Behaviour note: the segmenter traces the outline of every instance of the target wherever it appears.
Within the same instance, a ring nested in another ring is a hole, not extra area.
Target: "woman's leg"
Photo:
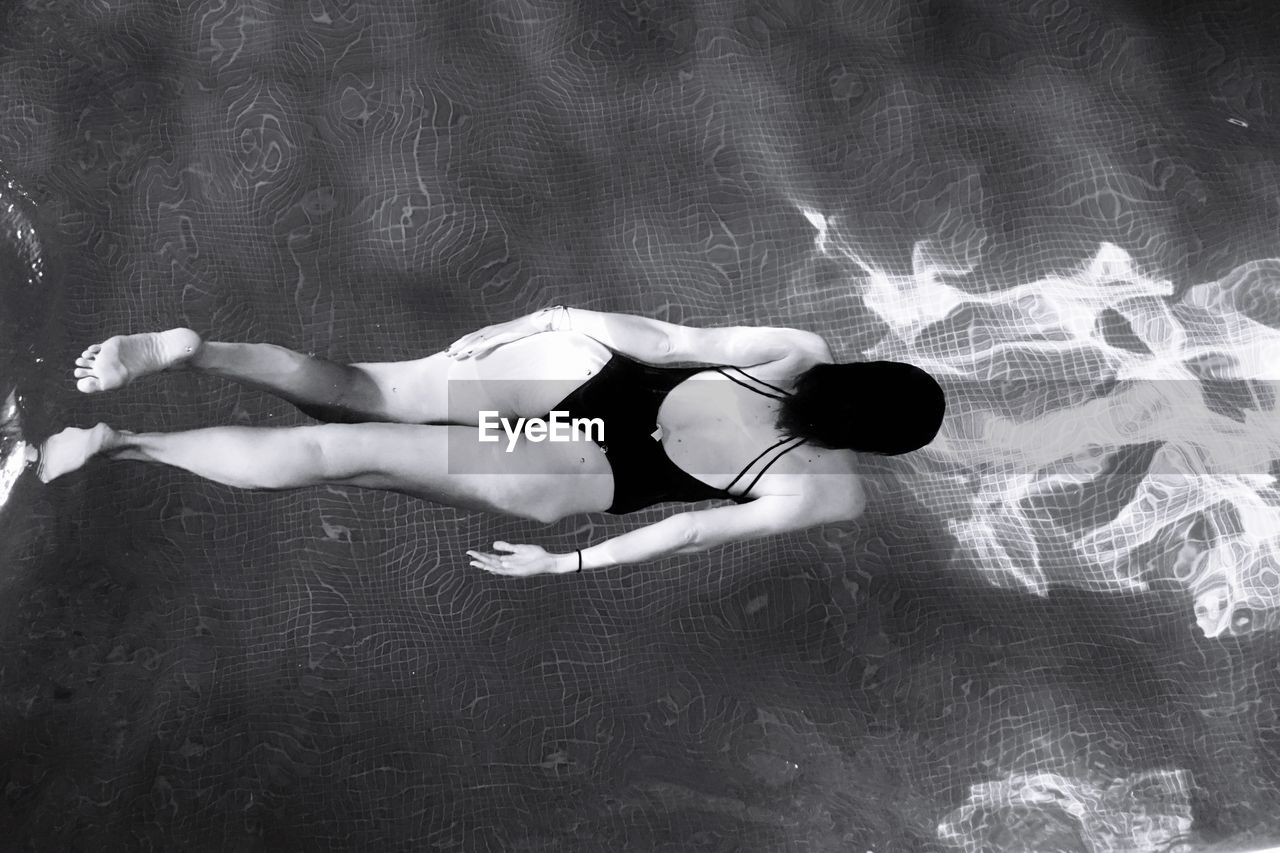
[[[236,381],[280,396],[318,420],[339,423],[383,422],[478,425],[480,410],[493,410],[510,417],[542,415],[607,361],[608,349],[577,333],[539,334],[504,345],[480,358],[457,361],[440,352],[421,359],[399,362],[340,364],[301,354],[273,344],[205,341],[193,330],[180,328],[163,332],[116,336],[86,349],[76,363],[77,388],[86,394],[113,390],[152,373],[168,370],[194,370]]]
[[[114,336],[85,350],[76,362],[77,388],[86,394],[114,390],[146,375],[167,370],[195,370],[229,379],[282,397],[316,419],[332,422],[402,421],[425,422],[437,413],[426,401],[410,397],[412,380],[423,371],[420,361],[378,365],[344,365],[305,355],[273,344],[205,341],[193,330],[181,328],[162,332]]]
[[[374,421],[400,421],[425,422],[435,414],[419,400],[411,406],[397,405],[400,390],[394,376],[376,377],[357,365],[345,365],[302,354],[274,344],[204,341],[186,367],[266,391],[287,400],[306,414],[321,421],[340,423],[354,423]],[[414,362],[397,363],[400,373],[407,378]],[[385,387],[381,381],[383,377],[393,381]]]
[[[41,450],[39,477],[46,482],[78,469],[95,455],[171,465],[226,485],[249,489],[281,490],[325,484],[352,485],[398,492],[453,506],[488,510],[549,522],[573,513],[602,510],[611,504],[613,487],[608,462],[592,442],[536,443],[520,440],[512,452],[506,452],[505,435],[500,443],[480,443],[475,427],[366,423],[277,428],[226,426],[171,433],[133,433],[117,431],[102,423],[90,429],[69,428],[49,438]]]

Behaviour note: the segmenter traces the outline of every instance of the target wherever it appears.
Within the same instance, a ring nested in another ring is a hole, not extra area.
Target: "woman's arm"
[[[521,577],[546,573],[563,574],[578,571],[580,553],[582,569],[599,568],[651,560],[676,553],[696,553],[730,542],[742,541],[830,522],[848,521],[857,518],[866,506],[862,489],[856,478],[851,480],[847,499],[830,500],[828,496],[765,496],[744,505],[729,506],[678,514],[577,552],[554,554],[536,545],[514,545],[501,541],[493,543],[495,548],[509,553],[502,556],[470,550],[466,552],[473,566],[498,574]]]
[[[746,504],[727,506],[678,514],[581,550],[583,570],[647,561],[678,553],[696,553],[733,541],[741,541],[805,528],[825,522],[826,518],[807,500],[799,496],[765,496]],[[558,569],[565,572],[577,570],[577,552],[558,555]]]
[[[738,326],[705,328],[684,326],[630,314],[598,312],[587,309],[555,306],[516,319],[488,326],[458,338],[444,351],[449,357],[461,359],[477,357],[505,343],[547,331],[574,331],[587,335],[613,350],[644,362],[656,365],[684,362],[749,367],[791,359],[797,369],[833,360],[824,339],[814,333],[791,328]]]
[[[479,357],[501,345],[544,332],[571,331],[582,333],[623,354],[651,364],[661,364],[671,362],[673,333],[683,327],[635,315],[599,312],[578,308],[569,309],[564,306],[554,306],[507,321],[487,326],[458,338],[444,351],[449,357],[460,359]]]
[[[670,361],[670,330],[678,328],[672,324],[635,315],[592,311],[588,309],[571,307],[550,310],[552,331],[572,331],[584,334],[614,350],[636,359],[652,364],[662,364]]]
[[[684,326],[631,314],[609,313],[571,307],[549,311],[548,330],[570,330],[584,334],[623,354],[651,364],[660,365],[678,362],[692,362],[747,367],[780,360],[793,355],[821,361],[832,361],[825,340],[812,332],[788,328],[738,326],[706,328]]]

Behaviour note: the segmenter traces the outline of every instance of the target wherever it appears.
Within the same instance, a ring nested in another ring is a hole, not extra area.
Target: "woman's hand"
[[[501,345],[549,330],[549,315],[544,310],[512,320],[487,326],[458,339],[445,350],[446,356],[457,359],[463,359],[480,356]]]
[[[526,577],[541,574],[555,574],[566,573],[573,570],[565,568],[565,555],[550,553],[536,545],[524,544],[513,545],[502,541],[498,541],[493,544],[494,549],[512,552],[506,555],[486,554],[471,550],[465,551],[472,559],[471,565],[493,573],[517,577]]]

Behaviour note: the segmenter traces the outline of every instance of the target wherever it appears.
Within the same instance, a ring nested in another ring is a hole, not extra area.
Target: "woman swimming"
[[[237,488],[277,490],[331,484],[388,490],[458,507],[495,511],[547,523],[581,512],[628,513],[663,501],[731,500],[736,504],[681,513],[576,552],[554,555],[535,545],[493,544],[502,554],[468,551],[474,567],[512,576],[572,572],[706,550],[720,544],[857,518],[866,503],[856,470],[856,451],[892,455],[927,445],[939,429],[945,406],[942,390],[927,372],[900,362],[835,363],[821,336],[790,328],[694,328],[638,317],[557,306],[465,335],[443,352],[413,361],[340,365],[270,344],[205,341],[191,329],[116,336],[87,348],[76,362],[77,389],[87,394],[112,390],[157,371],[198,370],[271,392],[325,423],[298,427],[223,426],[172,433],[131,433],[100,423],[89,429],[69,428],[47,439],[33,459],[44,483],[76,470],[94,456],[164,463]],[[593,440],[538,441],[533,433],[482,441],[482,418],[542,418],[557,411],[602,425]],[[677,362],[696,362],[714,367],[664,367]]]

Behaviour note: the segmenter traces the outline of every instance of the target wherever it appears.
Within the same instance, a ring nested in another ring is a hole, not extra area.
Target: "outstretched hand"
[[[534,315],[527,315],[506,322],[490,325],[468,334],[458,339],[445,350],[446,356],[459,360],[469,358],[478,357],[501,345],[545,331],[534,319]]]
[[[526,577],[541,574],[552,574],[567,573],[559,564],[561,555],[551,554],[539,546],[528,544],[518,544],[514,545],[501,541],[497,541],[492,544],[495,549],[511,552],[503,555],[483,553],[471,550],[465,552],[473,558],[471,565],[496,574],[518,577]]]

